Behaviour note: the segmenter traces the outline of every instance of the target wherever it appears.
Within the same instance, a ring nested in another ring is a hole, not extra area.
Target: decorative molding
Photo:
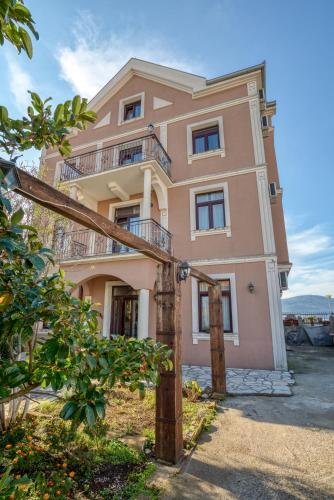
[[[231,286],[231,303],[232,315],[233,333],[224,334],[224,339],[226,336],[228,340],[232,340],[236,343],[233,345],[239,345],[239,339],[238,316],[237,303],[236,284],[235,273],[220,273],[216,274],[209,274],[210,277],[217,280],[229,279]],[[192,331],[193,343],[197,343],[193,340],[209,340],[209,333],[199,331],[199,308],[198,285],[198,280],[195,278],[191,278],[192,298]]]
[[[272,255],[257,255],[253,256],[247,256],[231,257],[215,259],[211,259],[191,260],[188,261],[191,266],[198,267],[209,266],[224,265],[241,264],[259,262],[276,261],[276,256]]]
[[[160,123],[160,141],[165,150],[167,151],[168,144],[167,131],[167,125],[166,123],[162,123],[161,125]]]
[[[275,260],[266,261],[266,270],[268,290],[268,295],[271,327],[273,350],[274,366],[276,370],[287,370],[287,363],[286,350],[282,317],[282,312],[280,295],[280,291],[277,262]]]
[[[266,169],[263,169],[256,172],[259,203],[261,224],[263,240],[264,254],[275,254],[276,252],[275,242],[271,209],[269,192],[268,189],[268,181],[267,176]]]
[[[209,175],[196,177],[191,178],[179,181],[173,183],[173,185],[169,186],[168,189],[176,188],[182,186],[201,183],[202,182],[212,181],[245,174],[253,173],[263,169],[267,165],[262,165],[260,166],[243,168],[236,170],[223,173]]]
[[[256,98],[252,98],[249,102],[251,125],[253,141],[254,152],[255,164],[258,165],[265,163],[265,155],[264,148],[262,131],[260,113],[259,104],[259,100],[257,96]]]
[[[226,226],[225,228],[218,229],[200,230],[196,230],[193,232],[194,240],[198,237],[205,236],[217,235],[222,234],[226,234],[227,237],[231,237],[232,236],[231,232],[231,228],[230,226]]]
[[[213,190],[222,189],[224,192],[224,201],[225,223],[225,227],[218,230],[208,230],[203,231],[204,236],[204,232],[208,235],[214,234],[218,234],[218,231],[225,234],[229,237],[231,237],[231,225],[230,206],[229,201],[228,182],[223,182],[214,184],[197,186],[189,189],[189,197],[190,219],[190,232],[191,240],[195,241],[196,237],[202,232],[196,229],[196,194],[209,192]]]
[[[154,96],[153,99],[153,109],[155,110],[163,108],[168,106],[173,105],[173,102],[168,101],[164,99],[157,97]]]
[[[257,96],[258,94],[257,84],[256,80],[252,80],[247,83],[247,87],[248,95],[251,96]]]
[[[111,112],[109,112],[92,128],[96,129],[110,124],[111,120]]]
[[[210,341],[210,334],[203,332],[198,332],[200,333],[193,332],[192,335],[192,341],[193,345],[198,345],[199,340],[200,341]],[[224,341],[233,341],[234,345],[234,346],[238,347],[240,346],[240,342],[239,335],[233,334],[224,333]]]
[[[114,222],[115,220],[115,212],[117,208],[121,208],[140,204],[140,218],[143,218],[143,198],[137,198],[135,199],[130,199],[126,201],[117,202],[109,204],[109,219]]]
[[[88,257],[84,257],[73,259],[60,260],[62,268],[68,265],[74,265],[74,264],[78,265],[90,263],[96,263],[103,262],[127,260],[143,259],[149,259],[144,255],[137,252],[133,252],[125,254],[112,254],[96,256]]]
[[[209,119],[203,120],[199,122],[193,123],[187,125],[187,152],[188,164],[191,164],[193,160],[206,158],[212,156],[219,154],[223,158],[225,155],[224,131],[223,124],[223,116],[213,117]],[[198,130],[204,127],[216,126],[218,124],[219,134],[220,148],[216,150],[207,151],[202,153],[194,154],[193,151],[193,142],[192,135],[193,131]]]
[[[129,194],[122,188],[120,187],[118,183],[114,182],[109,182],[108,185],[108,187],[113,195],[123,201],[128,201],[130,198]]]

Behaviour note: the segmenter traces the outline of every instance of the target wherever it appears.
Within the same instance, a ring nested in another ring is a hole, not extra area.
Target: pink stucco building
[[[265,64],[260,65],[209,80],[203,77],[132,58],[90,102],[90,108],[96,111],[98,120],[86,130],[72,134],[73,156],[64,161],[55,150],[45,153],[42,160],[49,183],[67,188],[72,197],[194,266],[222,282],[226,355],[228,366],[270,369],[285,369],[287,365],[281,313],[280,290],[287,287],[287,276],[290,269],[280,186],[274,148],[274,132],[272,118],[276,110],[276,102],[267,102],[265,92]],[[76,294],[96,303],[102,314],[101,331],[104,336],[123,334],[140,338],[155,336],[155,313],[154,288],[157,264],[143,256],[96,233],[73,225],[69,228],[55,227],[55,247],[58,258],[68,278],[77,283]],[[190,277],[182,286],[183,363],[209,366],[208,300],[206,285]]]

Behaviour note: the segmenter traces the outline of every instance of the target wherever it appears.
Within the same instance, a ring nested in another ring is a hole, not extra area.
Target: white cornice
[[[218,265],[239,264],[259,262],[274,261],[276,262],[277,259],[275,255],[256,255],[254,256],[247,256],[231,257],[215,259],[211,259],[191,260],[188,261],[191,266],[196,267],[213,266]]]
[[[170,186],[169,185],[168,189],[178,188],[177,187],[194,184],[210,181],[246,174],[257,172],[262,170],[266,168],[266,164],[262,164],[264,165],[260,165],[252,167],[248,167],[230,171],[228,172],[203,176],[193,178],[189,178],[184,180],[175,182]]]

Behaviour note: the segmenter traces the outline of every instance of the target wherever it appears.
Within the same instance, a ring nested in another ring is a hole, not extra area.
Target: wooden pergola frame
[[[170,463],[177,463],[183,453],[182,419],[182,381],[181,336],[182,332],[181,321],[181,285],[177,278],[177,268],[181,261],[168,253],[153,245],[85,206],[41,180],[16,167],[19,184],[13,191],[65,217],[131,248],[158,262],[155,299],[157,304],[157,319],[156,340],[169,346],[172,351],[173,368],[171,371],[161,370],[161,382],[156,391],[156,441],[155,450],[157,458]],[[190,266],[190,275],[199,280],[205,282],[209,285],[210,344],[211,352],[212,386],[214,393],[219,396],[226,395],[226,383],[221,289],[219,283],[204,273]]]

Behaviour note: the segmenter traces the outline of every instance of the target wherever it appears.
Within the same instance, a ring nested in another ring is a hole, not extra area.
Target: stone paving
[[[291,386],[295,383],[293,376],[293,372],[285,371],[255,370],[249,369],[227,368],[227,393],[234,395],[260,395],[283,396],[292,396]],[[211,387],[211,368],[203,366],[183,365],[182,369],[183,373],[183,380],[196,380],[202,388]]]

